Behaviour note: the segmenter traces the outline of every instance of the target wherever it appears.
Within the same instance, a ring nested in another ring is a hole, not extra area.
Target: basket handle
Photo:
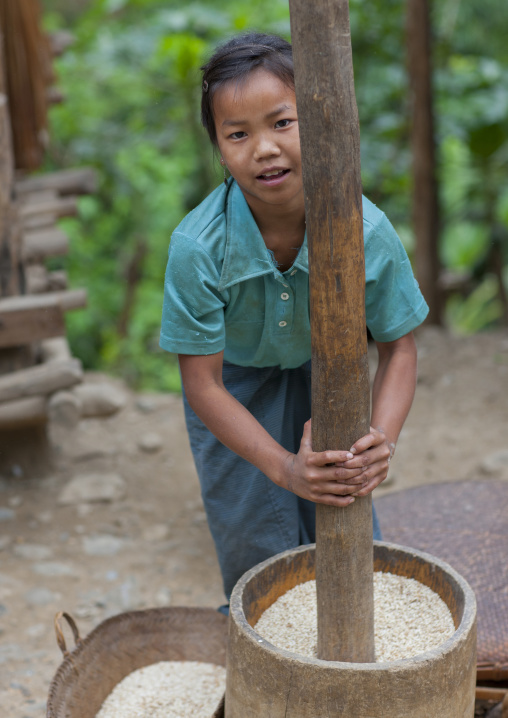
[[[63,618],[66,620],[72,631],[74,637],[75,647],[77,647],[81,641],[78,628],[74,620],[70,614],[60,611],[55,615],[54,622],[57,643],[64,657],[68,656],[70,652],[67,650],[66,643],[61,624]]]

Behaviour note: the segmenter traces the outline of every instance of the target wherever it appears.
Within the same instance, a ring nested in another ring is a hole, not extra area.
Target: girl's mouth
[[[291,171],[288,169],[274,169],[274,170],[258,176],[257,179],[265,183],[272,184],[276,184]]]

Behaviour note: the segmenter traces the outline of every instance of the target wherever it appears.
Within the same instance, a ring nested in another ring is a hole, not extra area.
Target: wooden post
[[[291,24],[301,145],[309,253],[312,345],[312,442],[314,450],[347,449],[369,429],[370,397],[365,316],[365,283],[359,127],[354,88],[348,0],[290,0]],[[318,598],[318,657],[327,660],[370,662],[374,659],[372,510],[368,496],[343,509],[317,505],[316,574]]]
[[[443,297],[439,282],[440,269],[439,252],[439,237],[440,227],[438,185],[436,173],[436,151],[433,104],[431,21],[431,8],[429,0],[407,0],[407,50],[412,122],[411,138],[413,162],[413,178],[412,205],[413,223],[416,241],[415,257],[417,277],[423,294],[429,306],[428,324],[442,325]]]
[[[19,293],[19,285],[18,252],[19,242],[19,235],[14,204],[12,199],[14,178],[14,163],[12,149],[12,139],[9,115],[8,99],[6,91],[4,68],[4,52],[3,31],[0,26],[0,296],[8,296]]]

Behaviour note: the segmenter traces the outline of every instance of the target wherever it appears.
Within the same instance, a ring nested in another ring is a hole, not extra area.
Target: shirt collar
[[[221,291],[233,285],[254,277],[272,273],[278,278],[282,275],[275,267],[248,205],[242,192],[236,181],[230,179],[226,197],[226,246],[224,260],[218,289]],[[305,234],[304,240],[293,266],[308,273],[308,260],[307,235]]]

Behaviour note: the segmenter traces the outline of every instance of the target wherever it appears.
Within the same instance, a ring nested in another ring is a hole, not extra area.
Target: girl
[[[366,319],[380,358],[374,382],[370,433],[342,451],[313,452],[310,437],[310,343],[308,265],[300,150],[291,45],[279,37],[256,33],[236,37],[219,48],[203,68],[202,120],[224,168],[225,182],[184,219],[171,236],[166,278],[160,347],[179,354],[187,426],[211,531],[215,542],[227,600],[238,578],[252,566],[277,553],[315,540],[315,502],[344,507],[369,493],[385,479],[395,445],[413,399],[416,380],[416,352],[412,330],[421,323],[429,311],[414,279],[405,250],[385,215],[365,198],[363,203],[366,270]],[[381,536],[374,516],[374,538]]]

